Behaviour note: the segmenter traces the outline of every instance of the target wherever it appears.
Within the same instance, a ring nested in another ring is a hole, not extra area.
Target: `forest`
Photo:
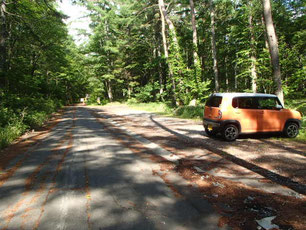
[[[102,105],[113,101],[141,103],[160,102],[176,108],[193,104],[202,105],[212,92],[255,92],[276,94],[285,103],[295,101],[305,106],[306,82],[305,50],[306,40],[305,0],[166,0],[74,0],[72,3],[87,7],[91,21],[90,27],[93,33],[80,30],[89,40],[83,44],[76,45],[64,21],[68,17],[59,8],[56,0],[0,0],[0,148],[5,147],[24,132],[41,126],[52,112],[65,105],[79,102],[85,95],[89,95],[88,103],[96,103],[99,98]]]

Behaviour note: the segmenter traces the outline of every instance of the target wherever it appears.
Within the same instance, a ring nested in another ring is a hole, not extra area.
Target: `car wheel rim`
[[[237,134],[237,130],[233,127],[228,127],[225,131],[225,135],[226,139],[231,140],[235,139]]]
[[[289,125],[287,130],[289,130],[287,132],[289,137],[295,137],[297,135],[298,131],[297,127],[294,125]]]

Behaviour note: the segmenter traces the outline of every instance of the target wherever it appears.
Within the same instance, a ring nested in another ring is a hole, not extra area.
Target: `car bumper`
[[[219,130],[221,126],[221,122],[209,119],[204,118],[203,120],[203,124],[204,128],[206,128],[210,130]]]
[[[204,118],[203,121],[203,126],[208,126],[209,125],[215,128],[217,128],[221,126],[221,123],[217,121],[212,120]]]

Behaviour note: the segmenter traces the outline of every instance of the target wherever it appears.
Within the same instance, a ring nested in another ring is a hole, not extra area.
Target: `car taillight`
[[[221,119],[222,117],[222,113],[220,109],[218,112],[218,117],[216,118]]]

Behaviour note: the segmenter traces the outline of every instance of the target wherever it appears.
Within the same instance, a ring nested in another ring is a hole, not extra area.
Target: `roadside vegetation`
[[[182,118],[191,119],[201,119],[203,115],[203,113],[204,105],[194,106],[174,106],[169,102],[170,103],[158,102],[149,102],[145,103],[137,102],[137,100],[132,99],[134,100],[128,100],[127,102],[119,103],[121,102],[109,103],[106,105],[117,105],[124,104],[134,109],[139,110],[150,112],[161,115],[165,116],[169,116]],[[98,105],[95,103],[91,104],[94,105]]]
[[[63,20],[66,16],[57,11],[53,1],[15,1],[5,0],[0,2],[0,104],[0,149],[4,148],[21,135],[28,130],[36,129],[42,125],[54,111],[66,104],[72,103],[80,98],[85,92],[86,79],[80,66],[81,60],[81,56],[79,51],[73,41],[68,35],[67,28]]]
[[[37,98],[20,98],[15,95],[10,95],[10,102],[7,101],[3,102],[2,100],[2,107],[0,107],[0,149],[4,148],[12,142],[18,137],[26,131],[32,129],[36,129],[42,126],[47,119],[48,119],[50,114],[58,110],[63,104],[59,101],[49,99]]]
[[[135,100],[128,100],[126,103],[129,107],[140,110],[148,111],[149,112],[153,112],[157,114],[168,116],[173,116],[174,114],[174,109],[171,105],[161,102],[160,102],[140,103]]]

